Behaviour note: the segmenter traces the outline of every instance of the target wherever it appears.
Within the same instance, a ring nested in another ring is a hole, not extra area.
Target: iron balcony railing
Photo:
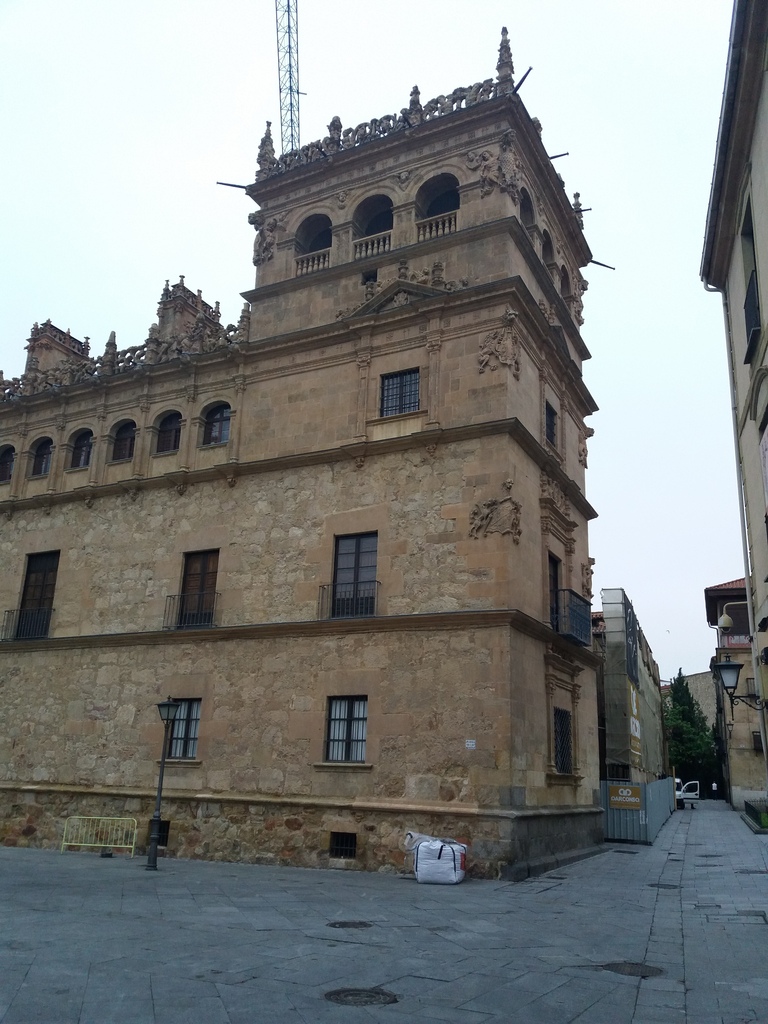
[[[359,617],[368,617],[377,615],[379,581],[366,581],[364,582],[322,585],[319,594],[319,619]]]
[[[756,271],[753,269],[748,283],[744,305],[745,324],[747,344],[744,363],[751,363],[761,332],[761,319]]]
[[[216,616],[218,600],[221,595],[217,592],[200,592],[200,593],[173,595],[167,596],[163,626],[167,630],[204,628],[216,626],[217,622]]]
[[[591,624],[591,605],[589,601],[573,590],[564,589],[558,591],[558,603],[557,632],[565,638],[584,646],[590,646],[592,641]]]
[[[53,608],[38,608],[34,609],[14,609],[4,612],[2,631],[2,640],[22,640],[44,638],[48,637],[51,617],[53,612]]]

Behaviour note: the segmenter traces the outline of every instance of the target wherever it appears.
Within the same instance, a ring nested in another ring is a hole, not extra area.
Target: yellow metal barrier
[[[135,849],[137,828],[136,818],[85,817],[73,816],[66,819],[61,852],[68,846],[72,846],[129,849],[133,858]]]

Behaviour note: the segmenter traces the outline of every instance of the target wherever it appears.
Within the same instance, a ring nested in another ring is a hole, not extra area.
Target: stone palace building
[[[347,129],[334,116],[326,138],[277,158],[267,125],[253,185],[256,280],[237,324],[223,327],[218,311],[182,280],[164,288],[149,337],[124,351],[110,338],[102,355],[46,320],[32,329],[24,376],[0,382],[0,590],[3,727],[0,733],[0,825],[3,842],[54,845],[69,814],[136,816],[142,841],[152,811],[163,732],[155,704],[170,694],[183,703],[170,744],[163,803],[169,855],[394,870],[403,866],[402,835],[409,829],[464,840],[476,875],[516,877],[601,841],[595,671],[590,618],[592,568],[586,527],[595,514],[584,494],[589,415],[597,409],[582,379],[582,268],[590,262],[577,196],[572,203],[515,88],[509,43],[504,29],[495,77],[423,103],[416,87],[402,112]]]

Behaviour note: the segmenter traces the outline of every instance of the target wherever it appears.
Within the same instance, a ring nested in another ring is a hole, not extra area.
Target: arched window
[[[571,287],[569,274],[565,266],[563,264],[560,274],[560,290],[562,297],[567,298],[571,296]]]
[[[554,251],[552,241],[549,234],[546,230],[543,232],[542,247],[542,261],[546,264],[550,264],[554,262]]]
[[[178,451],[180,444],[181,427],[182,419],[181,414],[177,412],[173,412],[168,414],[161,419],[158,425],[156,452],[159,454]]]
[[[114,438],[112,456],[112,461],[127,461],[133,458],[135,444],[136,424],[132,421],[128,421],[120,426],[114,434]]]
[[[9,446],[3,449],[0,453],[0,483],[8,482],[11,480],[15,458],[15,449]]]
[[[31,476],[45,476],[50,472],[53,446],[51,438],[42,438],[35,446],[33,450],[33,457],[31,471]]]
[[[297,254],[302,255],[317,252],[331,248],[332,244],[332,223],[328,216],[321,214],[316,214],[308,217],[302,222],[296,232],[295,239],[295,249]]]
[[[80,432],[76,435],[72,444],[72,450],[70,468],[75,469],[87,467],[90,463],[93,443],[93,432],[90,430],[85,430]]]
[[[202,445],[224,444],[229,440],[230,430],[231,407],[226,402],[213,407],[205,414]]]
[[[443,173],[428,180],[418,190],[415,201],[416,213],[416,218],[420,220],[439,216],[460,209],[459,181],[453,174]]]
[[[534,208],[529,193],[523,187],[520,194],[520,219],[523,226],[530,227],[535,224],[535,219]]]
[[[375,195],[367,198],[360,203],[356,209],[353,218],[353,234],[356,239],[384,233],[392,230],[393,224],[393,204],[391,199],[384,195]]]

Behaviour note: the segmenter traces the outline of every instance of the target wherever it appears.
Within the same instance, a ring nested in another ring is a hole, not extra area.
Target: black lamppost
[[[162,793],[164,770],[168,749],[168,743],[170,731],[181,703],[174,700],[169,696],[167,700],[157,704],[157,708],[164,725],[164,732],[155,809],[151,821],[151,830],[147,861],[146,870],[157,870],[157,853],[160,835]]]

